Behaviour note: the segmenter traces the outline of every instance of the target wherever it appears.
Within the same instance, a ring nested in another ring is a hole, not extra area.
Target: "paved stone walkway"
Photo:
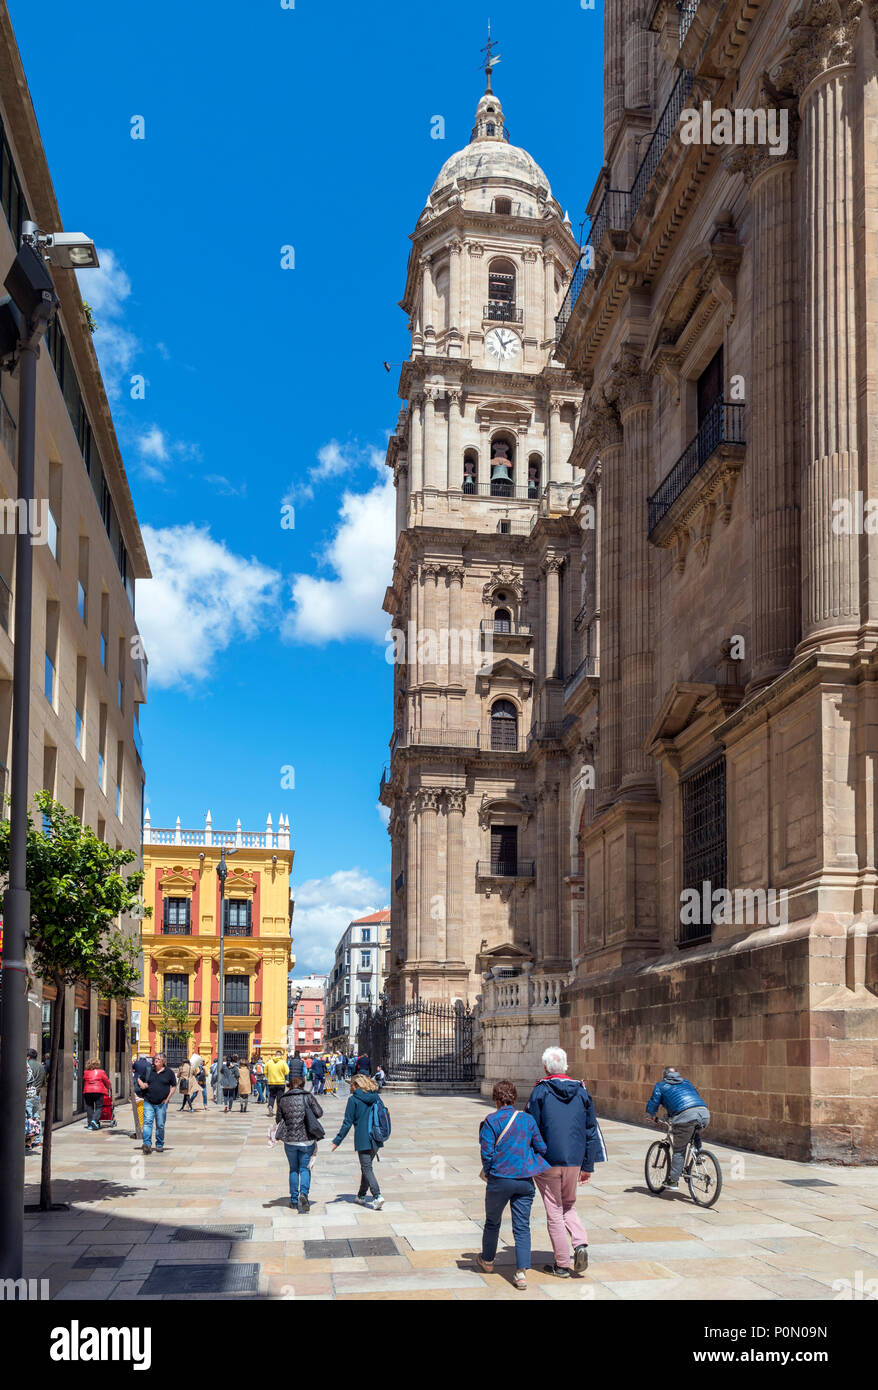
[[[380,1213],[353,1205],[359,1171],[350,1136],[335,1156],[322,1144],[314,1174],[311,1212],[306,1216],[289,1209],[283,1147],[268,1148],[266,1107],[251,1105],[248,1113],[170,1113],[165,1154],[145,1156],[125,1133],[90,1133],[80,1124],[56,1132],[54,1143],[55,1200],[72,1203],[70,1211],[26,1216],[27,1276],[46,1279],[54,1299],[271,1297],[277,1299],[599,1299],[829,1300],[878,1296],[878,1170],[803,1165],[710,1144],[723,1164],[725,1187],[716,1209],[699,1210],[684,1193],[649,1196],[643,1180],[643,1159],[654,1129],[608,1121],[602,1123],[610,1157],[578,1199],[590,1240],[590,1270],[584,1279],[559,1280],[541,1271],[551,1255],[540,1198],[534,1201],[532,1270],[527,1293],[514,1291],[511,1228],[505,1223],[494,1275],[482,1275],[475,1267],[484,1208],[476,1138],[479,1119],[490,1107],[476,1098],[389,1097],[394,1133],[377,1170],[387,1204]],[[337,1129],[346,1098],[326,1097],[324,1123],[329,1141]],[[241,1293],[216,1291],[217,1265],[221,1277],[250,1276]],[[177,1292],[149,1292],[155,1279],[170,1279]],[[184,1294],[176,1281],[189,1273],[195,1290]],[[252,1231],[208,1231],[214,1226],[252,1227]],[[27,1173],[36,1180],[38,1159],[27,1159]],[[350,1247],[347,1242],[377,1239],[381,1244]],[[130,1114],[120,1107],[120,1126]]]

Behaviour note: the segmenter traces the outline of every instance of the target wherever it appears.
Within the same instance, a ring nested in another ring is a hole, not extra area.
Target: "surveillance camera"
[[[279,861],[277,855],[273,855],[272,858],[272,863],[275,864]]]

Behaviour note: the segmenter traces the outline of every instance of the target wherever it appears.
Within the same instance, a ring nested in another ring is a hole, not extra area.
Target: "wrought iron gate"
[[[476,1061],[473,1051],[473,1021],[471,1009],[460,1002],[452,1005],[438,1002],[417,1000],[412,1003],[361,1013],[358,1034],[358,1049],[369,1056],[373,1069],[380,1063],[385,1069],[390,1080],[439,1081],[473,1081],[476,1077]]]

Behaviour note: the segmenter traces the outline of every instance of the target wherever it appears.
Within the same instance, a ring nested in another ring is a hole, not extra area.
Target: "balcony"
[[[478,483],[468,477],[462,484],[461,493],[468,496],[489,497],[517,501],[539,501],[539,492],[537,488],[531,485],[518,485],[500,479],[486,483]]]
[[[580,663],[566,683],[564,695],[565,702],[569,701],[586,679],[597,678],[597,661],[594,656],[588,655]]]
[[[512,978],[490,979],[483,984],[479,1014],[482,1022],[496,1017],[506,1019],[518,1016],[524,1021],[533,1016],[536,1022],[541,1018],[558,1017],[562,991],[568,982],[566,976],[548,976],[520,975]]]
[[[465,748],[479,748],[479,730],[456,728],[446,729],[422,728],[408,731],[408,746],[419,746]]]
[[[543,721],[534,725],[528,733],[528,745],[535,743],[558,741],[562,738],[565,726],[563,721]]]
[[[593,267],[595,255],[608,231],[627,232],[633,224],[645,195],[692,91],[694,76],[691,70],[682,70],[658,121],[639,167],[630,191],[607,189],[594,216],[583,254],[577,266],[560,312],[556,319],[556,341],[560,341],[589,273]]]
[[[503,301],[491,301],[484,306],[483,321],[523,323],[523,310],[511,303]]]
[[[480,624],[480,631],[491,634],[495,637],[506,636],[530,638],[533,634],[532,625],[524,623],[516,624],[509,620],[482,620]]]
[[[664,538],[659,533],[661,524],[681,497],[712,460],[727,450],[733,456],[740,456],[744,446],[743,427],[744,403],[727,403],[720,397],[707,413],[695,437],[656,490],[648,499],[648,533],[650,541],[660,545]]]
[[[169,1000],[149,999],[149,1016],[160,1016],[163,1008],[173,1003],[185,1003],[189,1017],[200,1017],[201,1011],[201,1001],[171,999]]]
[[[181,923],[168,923],[162,922],[160,934],[171,936],[190,936],[192,933],[191,926],[191,922]]]
[[[520,536],[528,536],[532,530],[533,524],[533,519],[523,520],[504,518],[497,522],[497,531],[499,534]]]
[[[510,878],[532,880],[535,876],[535,862],[518,859],[500,859],[495,860],[477,862],[476,873],[478,879]]]
[[[228,922],[224,924],[223,936],[228,937],[252,937],[253,933],[252,928],[252,923],[238,923],[234,924]]]
[[[678,40],[680,48],[682,48],[701,0],[676,0],[676,7],[679,13],[679,23]]]
[[[237,1017],[261,1017],[262,1001],[250,1001],[237,998],[223,1001],[223,1010],[224,1016]],[[220,1009],[219,1000],[211,1002],[211,1015],[218,1016]]]

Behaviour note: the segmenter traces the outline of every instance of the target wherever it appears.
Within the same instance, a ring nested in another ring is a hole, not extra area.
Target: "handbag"
[[[179,1079],[178,1085],[179,1087],[179,1091],[183,1094],[187,1093],[189,1089],[189,1081],[188,1076]]]
[[[312,1109],[306,1097],[304,1108],[304,1125],[306,1134],[308,1138],[317,1142],[325,1138],[325,1131],[318,1118]]]
[[[494,1158],[495,1158],[501,1143],[506,1134],[518,1116],[518,1111],[516,1110],[498,1137],[495,1145]],[[479,1174],[480,1179],[487,1182],[489,1175],[482,1169]],[[492,1166],[494,1161],[492,1157]]]

